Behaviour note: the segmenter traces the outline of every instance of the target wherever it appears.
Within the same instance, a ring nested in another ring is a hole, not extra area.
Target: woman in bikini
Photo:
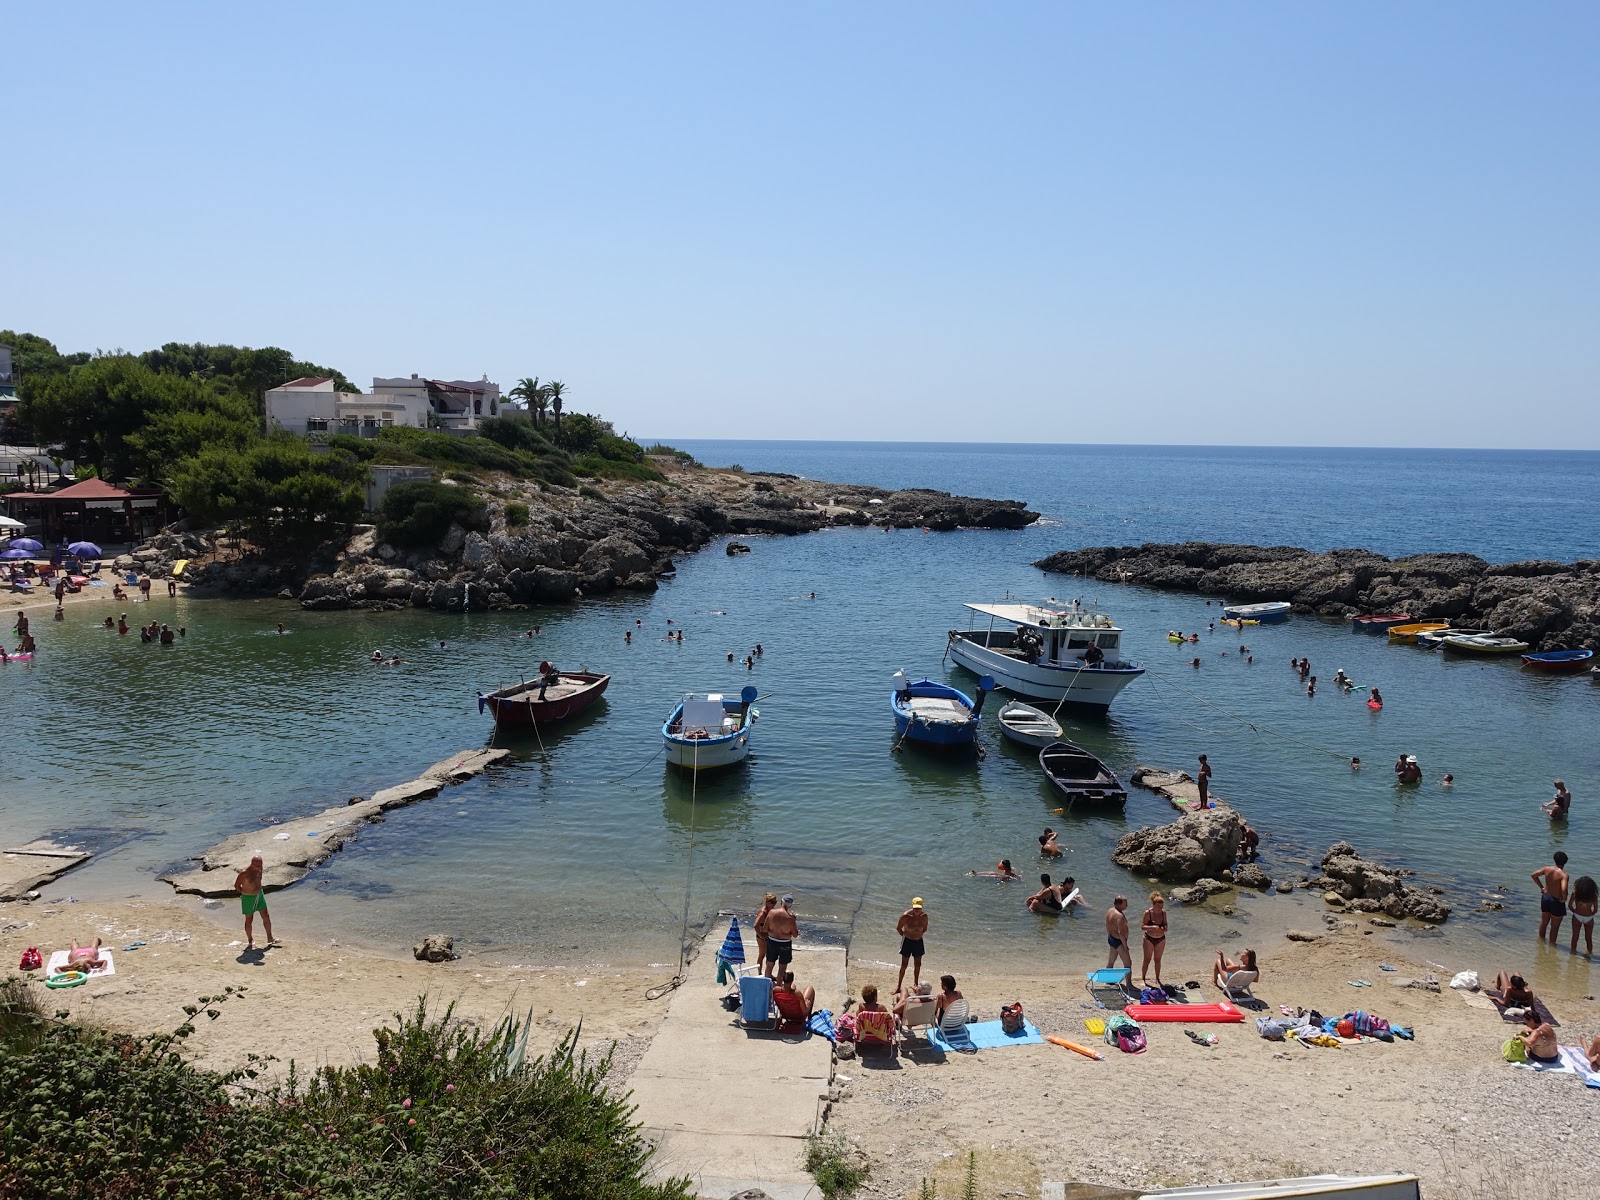
[[[1514,1035],[1523,1041],[1529,1062],[1545,1065],[1553,1065],[1560,1062],[1556,1031],[1551,1025],[1542,1022],[1536,1012],[1530,1009],[1525,1018],[1525,1027]]]
[[[773,893],[769,892],[765,894],[762,906],[756,915],[752,925],[757,941],[758,958],[756,970],[763,973],[768,950],[767,920],[777,903],[777,896]]]
[[[1571,953],[1577,954],[1580,926],[1585,939],[1587,956],[1593,957],[1593,931],[1597,910],[1600,910],[1600,887],[1592,877],[1584,876],[1574,881],[1568,905],[1571,922]]]
[[[1144,913],[1141,923],[1143,934],[1143,960],[1141,970],[1141,983],[1147,983],[1148,972],[1153,960],[1155,968],[1157,986],[1163,986],[1161,979],[1161,964],[1167,932],[1168,919],[1162,895],[1158,892],[1150,895],[1151,907]]]

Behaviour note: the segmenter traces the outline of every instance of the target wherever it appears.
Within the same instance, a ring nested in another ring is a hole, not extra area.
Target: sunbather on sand
[[[1600,1071],[1600,1035],[1597,1035],[1589,1044],[1585,1052],[1592,1071]]]
[[[79,946],[74,938],[63,970],[89,972],[100,968],[104,965],[99,953],[103,940],[96,936],[92,946]]]
[[[1249,971],[1256,972],[1258,982],[1260,977],[1256,951],[1247,948],[1242,951],[1240,960],[1236,961],[1229,960],[1221,948],[1217,952],[1217,961],[1213,969],[1213,984],[1220,989],[1224,988],[1227,977],[1241,971]]]
[[[1554,1065],[1560,1062],[1555,1028],[1541,1021],[1534,1009],[1530,1009],[1524,1019],[1525,1026],[1514,1035],[1523,1040],[1529,1061],[1545,1065]]]
[[[1502,970],[1497,975],[1491,986],[1491,990],[1499,992],[1505,1007],[1514,1007],[1531,1008],[1535,1003],[1534,993],[1522,976]]]

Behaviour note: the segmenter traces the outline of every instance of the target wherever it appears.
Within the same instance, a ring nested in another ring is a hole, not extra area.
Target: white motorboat
[[[1041,749],[1063,738],[1062,727],[1053,717],[1039,709],[1018,701],[1013,700],[1002,706],[998,714],[1003,735],[1011,740],[1036,749]]]
[[[996,603],[968,603],[963,606],[975,615],[989,617],[988,628],[977,628],[975,617],[969,629],[949,631],[948,653],[963,667],[977,675],[992,675],[999,686],[1017,695],[1106,710],[1121,690],[1144,673],[1143,666],[1120,657],[1121,630],[1106,613],[1078,606],[1048,607],[1006,600]]]
[[[686,694],[661,728],[668,762],[690,770],[704,770],[738,763],[748,755],[750,731],[760,712],[752,706],[758,691],[752,686],[746,686],[738,698],[729,699],[718,693]]]
[[[1418,1200],[1421,1195],[1418,1177],[1407,1172],[1367,1176],[1321,1175],[1250,1182],[1180,1187],[1144,1193],[1140,1200],[1286,1200]]]

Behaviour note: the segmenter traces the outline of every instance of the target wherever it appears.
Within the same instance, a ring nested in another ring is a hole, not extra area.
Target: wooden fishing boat
[[[486,694],[478,693],[479,712],[489,709],[498,725],[525,727],[549,724],[572,716],[586,708],[603,694],[611,679],[606,673],[552,671],[531,682],[523,682]]]
[[[1442,648],[1449,651],[1482,655],[1499,655],[1520,654],[1530,649],[1529,644],[1513,638],[1484,635],[1457,635],[1443,639]]]
[[[1449,628],[1449,622],[1415,622],[1388,627],[1387,633],[1390,643],[1415,645],[1420,634],[1442,630]]]
[[[1541,672],[1555,674],[1578,673],[1587,668],[1594,657],[1594,651],[1590,649],[1572,649],[1537,653],[1523,654],[1522,659],[1525,668]]]
[[[1292,606],[1288,601],[1267,602],[1224,606],[1222,612],[1225,618],[1263,623],[1274,623],[1286,620],[1290,614]]]
[[[754,686],[745,686],[737,698],[727,698],[718,693],[686,694],[661,726],[668,762],[683,768],[697,771],[731,765],[745,759],[749,752],[749,734],[760,713],[753,705],[758,693]]]
[[[1455,636],[1487,636],[1493,632],[1487,629],[1460,627],[1450,627],[1448,628],[1419,633],[1416,638],[1416,644],[1423,649],[1439,649],[1446,637]]]
[[[912,683],[903,671],[895,673],[891,707],[900,739],[936,746],[962,746],[975,744],[978,727],[978,718],[984,699],[996,682],[988,675],[981,677],[976,701],[949,685],[925,679]]]
[[[1068,800],[1092,806],[1124,806],[1127,799],[1127,791],[1114,774],[1098,757],[1079,747],[1063,742],[1056,742],[1040,751],[1039,759],[1042,770]]]
[[[1062,727],[1053,717],[1037,708],[1014,700],[1007,703],[999,710],[998,717],[1003,735],[1011,740],[1040,750],[1061,739],[1063,735]]]
[[[996,603],[966,603],[970,615],[967,630],[951,629],[948,634],[948,653],[955,662],[976,676],[989,676],[1013,695],[1105,710],[1125,686],[1145,673],[1141,664],[1121,657],[1121,630],[1107,613],[1075,604],[1062,606],[1051,601],[1042,606],[1004,600]],[[986,629],[980,626],[977,617],[989,617]]]
[[[1392,627],[1412,622],[1414,617],[1407,613],[1388,613],[1384,614],[1371,614],[1359,616],[1352,619],[1352,628],[1358,631],[1373,633],[1384,632]]]

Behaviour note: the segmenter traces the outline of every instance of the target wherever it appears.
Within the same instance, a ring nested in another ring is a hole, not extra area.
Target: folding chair
[[[747,1028],[775,1028],[776,1024],[773,1006],[773,988],[771,979],[765,975],[741,976],[738,983],[741,1003],[740,1022]]]
[[[856,1014],[856,1046],[858,1054],[882,1049],[894,1054],[897,1045],[895,1019],[892,1012],[858,1010]]]
[[[1224,977],[1222,988],[1225,996],[1230,999],[1255,999],[1251,989],[1254,982],[1259,981],[1259,972],[1252,970],[1239,970]]]

